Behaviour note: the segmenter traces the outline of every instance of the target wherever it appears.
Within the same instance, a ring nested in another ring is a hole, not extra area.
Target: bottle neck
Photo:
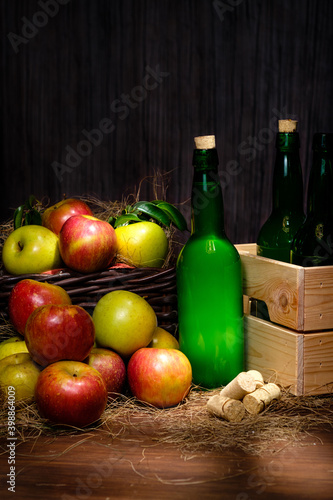
[[[307,209],[308,215],[324,216],[333,215],[333,181],[332,160],[330,155],[327,151],[320,150],[314,150],[313,155],[313,161],[309,178],[307,202]]]
[[[193,178],[191,202],[192,211],[191,224],[191,230],[192,234],[211,234],[224,236],[224,211],[222,191],[218,173],[218,155],[216,149],[200,150],[195,149],[193,156],[194,175]]]
[[[282,133],[278,132],[276,139],[276,156],[273,180],[273,210],[299,211],[303,212],[303,186],[302,173],[299,152],[300,140],[298,132],[288,133]]]

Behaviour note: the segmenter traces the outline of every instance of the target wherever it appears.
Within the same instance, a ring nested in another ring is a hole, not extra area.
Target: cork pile
[[[250,371],[240,373],[227,385],[218,394],[211,396],[207,402],[207,409],[210,413],[230,422],[240,422],[247,414],[256,415],[262,412],[274,400],[280,399],[281,395],[280,387],[273,383],[264,383],[262,374],[256,370],[248,370]]]

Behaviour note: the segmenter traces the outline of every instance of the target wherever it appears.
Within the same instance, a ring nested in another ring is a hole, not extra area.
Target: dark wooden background
[[[193,136],[215,133],[220,160],[220,172],[224,193],[226,230],[233,243],[255,241],[260,226],[270,211],[272,174],[275,152],[274,141],[278,117],[299,119],[301,154],[305,185],[311,161],[311,143],[313,132],[333,130],[333,56],[333,2],[329,0],[70,0],[2,0],[1,5],[1,220],[11,216],[13,209],[34,193],[38,198],[48,197],[52,203],[65,196],[94,195],[103,200],[117,200],[136,191],[141,180],[159,170],[169,174],[167,200],[180,205],[188,221],[192,171]],[[140,199],[153,198],[151,182],[143,182]],[[99,129],[94,145],[89,145],[84,132]],[[66,158],[68,151],[79,151],[80,156]],[[55,162],[64,166],[62,175],[54,168]]]

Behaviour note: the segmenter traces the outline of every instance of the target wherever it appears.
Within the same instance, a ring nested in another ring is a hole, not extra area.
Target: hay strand
[[[82,200],[91,208],[94,216],[102,220],[107,221],[111,218],[116,218],[122,214],[126,207],[140,201],[140,194],[143,183],[149,183],[151,186],[150,192],[152,190],[154,199],[166,200],[168,186],[171,172],[162,172],[157,169],[152,176],[147,176],[141,180],[137,189],[131,194],[122,197],[122,199],[113,201],[107,200],[100,200],[96,195],[87,194],[80,196],[75,196],[75,198]],[[162,226],[169,243],[169,247],[167,256],[163,265],[163,269],[167,268],[173,264],[183,243],[178,241],[179,231],[171,223],[170,227]],[[2,248],[5,241],[14,228],[13,219],[0,224],[0,276],[4,273],[4,269],[1,258],[2,254]],[[38,203],[37,208],[41,215],[50,204],[49,198],[45,197]],[[71,197],[64,194],[63,199]]]
[[[99,422],[85,429],[79,429],[67,426],[54,425],[40,417],[33,401],[22,401],[17,404],[17,419],[16,424],[17,434],[21,441],[36,439],[41,435],[54,436],[94,432],[106,434],[109,438],[134,441],[138,445],[149,437],[153,444],[164,444],[175,447],[185,456],[218,452],[229,449],[238,449],[248,454],[259,455],[269,452],[273,452],[285,445],[301,444],[302,440],[318,428],[333,428],[333,396],[306,396],[296,397],[283,390],[281,400],[274,402],[259,415],[248,415],[240,422],[228,422],[212,415],[208,412],[206,406],[208,399],[220,391],[203,391],[193,386],[187,399],[176,407],[161,410],[147,404],[142,403],[127,395],[119,395],[115,400],[110,400]],[[5,437],[7,433],[6,422],[6,406],[0,410],[0,436]]]

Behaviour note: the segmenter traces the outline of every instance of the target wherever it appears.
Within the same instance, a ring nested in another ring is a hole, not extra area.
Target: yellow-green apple
[[[63,225],[67,219],[75,215],[93,215],[92,211],[88,205],[81,200],[72,198],[62,200],[57,203],[46,209],[42,215],[42,225],[46,227],[58,235]]]
[[[146,347],[150,342],[157,324],[157,320],[155,312],[149,303],[142,297],[135,293],[123,290],[115,290],[106,294],[97,302],[92,315],[95,326],[97,344],[101,347],[109,348],[115,351],[123,357],[129,356],[142,347]]]
[[[3,246],[2,258],[4,266],[8,273],[15,275],[21,275],[33,273],[40,273],[52,269],[56,269],[62,266],[62,262],[59,249],[59,239],[53,232],[43,226],[35,225],[26,225],[18,228],[11,232],[7,238]]]
[[[192,380],[192,370],[191,365],[188,359],[180,350],[174,349],[150,348],[141,348],[132,355],[127,367],[127,375],[129,386],[133,395],[140,400],[148,403],[160,408],[164,408],[174,406],[181,402],[189,392]]]
[[[160,327],[156,327],[155,331],[154,332],[152,340],[149,344],[148,347],[159,348],[170,348],[179,349],[179,343],[177,339],[170,333],[166,330]]]
[[[31,279],[23,279],[16,284],[11,291],[8,303],[8,310],[10,319],[15,329],[22,335],[24,335],[26,322],[32,312],[39,307],[48,304],[71,305],[71,300],[66,290],[59,286],[41,282]]]
[[[9,337],[11,338],[5,340],[0,343],[0,360],[4,358],[13,354],[23,352],[27,353],[28,351],[26,344],[26,343],[22,337],[16,336]]]
[[[96,369],[102,376],[106,384],[109,397],[113,397],[117,394],[121,393],[126,380],[126,367],[124,362],[120,355],[110,349],[100,348],[96,348],[94,347],[85,361],[92,367]]]
[[[60,232],[59,237],[60,252],[63,260],[68,267],[82,273],[87,273],[99,271],[108,267],[114,258],[116,251],[116,238],[115,231],[109,223],[101,220],[92,216],[78,215],[70,218],[65,222]]]
[[[83,361],[88,355],[93,346],[95,337],[95,332],[93,320],[87,311],[80,306],[72,305],[45,305],[36,309],[29,317],[26,324],[25,333],[25,339],[27,346],[29,352],[34,361],[44,367],[59,360],[68,360]]]
[[[34,397],[34,391],[40,372],[40,368],[32,359],[29,353],[21,352],[6,357],[0,360],[0,380],[1,398],[5,397],[9,387],[14,388],[15,394],[15,400],[18,401],[22,399]]]
[[[107,391],[105,383],[100,373],[96,370],[85,363],[76,361],[58,361],[46,367],[40,374],[35,389],[35,398],[38,410],[41,416],[55,423],[69,425],[77,427],[84,427],[93,423],[98,420],[106,408],[107,400]]]
[[[117,238],[117,260],[138,267],[162,267],[168,251],[168,240],[164,231],[157,223],[146,221],[116,227],[115,231]]]

